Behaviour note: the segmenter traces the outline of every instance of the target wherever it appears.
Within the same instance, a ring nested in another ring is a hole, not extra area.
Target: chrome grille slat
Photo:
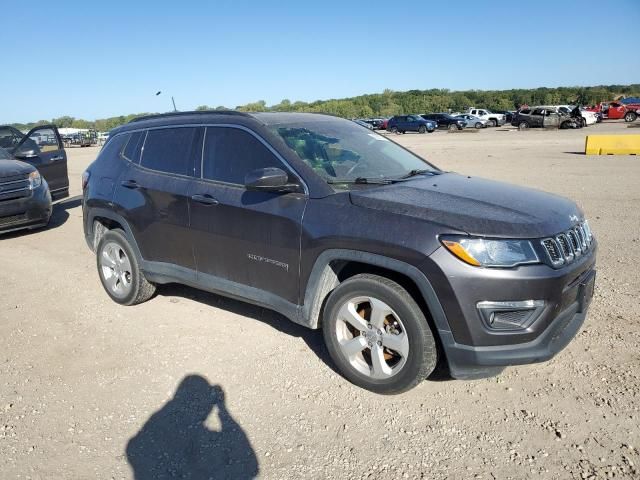
[[[593,241],[593,235],[587,222],[585,221],[565,232],[560,233],[555,236],[541,240],[541,244],[545,251],[548,259],[555,268],[573,262],[578,257],[586,253],[589,249]]]

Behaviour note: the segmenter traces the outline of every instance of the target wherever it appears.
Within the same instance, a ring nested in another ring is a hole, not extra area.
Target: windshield
[[[418,170],[438,171],[435,167],[381,135],[366,130],[350,122],[336,119],[335,121],[326,121],[272,124],[268,127],[281,137],[284,141],[304,162],[329,183],[351,182],[363,179],[375,180],[396,179]]]
[[[13,158],[9,152],[5,149],[4,148],[0,148],[0,160],[9,160]]]

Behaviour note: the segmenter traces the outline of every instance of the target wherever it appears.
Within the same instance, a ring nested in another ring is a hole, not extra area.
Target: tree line
[[[327,113],[346,118],[386,117],[399,114],[461,111],[473,106],[496,110],[514,110],[524,103],[529,106],[567,104],[590,105],[612,100],[621,96],[640,96],[640,84],[581,87],[568,87],[525,89],[451,91],[446,89],[412,90],[401,92],[387,89],[380,93],[363,95],[341,99],[318,100],[313,102],[292,101],[285,99],[277,104],[269,106],[262,100],[230,108],[223,106],[212,107],[204,105],[196,107],[197,111],[228,110],[263,112],[271,111]],[[90,128],[100,131],[108,131],[146,113],[138,113],[90,121],[67,116],[30,123],[13,125],[23,131],[39,124],[54,123],[59,127]]]

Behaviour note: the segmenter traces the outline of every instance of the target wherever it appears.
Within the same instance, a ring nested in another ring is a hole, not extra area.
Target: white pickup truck
[[[505,124],[506,120],[504,114],[493,113],[486,109],[472,107],[468,109],[467,113],[478,117],[482,119],[487,120],[487,125],[492,127],[501,126]]]

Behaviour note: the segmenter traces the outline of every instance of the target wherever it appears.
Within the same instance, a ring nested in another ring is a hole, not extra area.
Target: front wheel
[[[423,125],[421,125],[418,130],[418,133],[423,134],[426,132],[426,127]]]
[[[518,130],[522,131],[530,129],[529,128],[529,124],[526,122],[520,122],[518,126]]]
[[[482,123],[480,122],[476,122],[474,126],[475,126],[476,129],[481,129],[482,127]]]
[[[395,394],[411,389],[431,374],[437,364],[437,352],[435,340],[423,312],[406,290],[396,283],[386,278],[369,274],[361,274],[344,281],[329,296],[323,313],[323,332],[326,345],[331,357],[342,374],[349,380],[360,387],[382,394]]]
[[[101,238],[96,251],[97,257],[97,266],[100,279],[103,286],[108,295],[116,302],[123,305],[133,305],[141,303],[152,297],[155,292],[155,285],[149,282],[141,271],[136,257],[125,235],[119,230],[110,230]]]
[[[395,127],[391,127],[390,132],[396,134],[398,134],[399,133],[398,128],[394,126]]]
[[[637,118],[637,113],[635,112],[627,112],[624,117],[625,122],[632,122],[636,120]]]
[[[448,126],[448,130],[451,132],[454,132],[458,130],[458,129],[457,125],[452,123]]]
[[[488,125],[491,127],[497,127],[498,124],[496,120],[495,119],[491,119],[488,121]]]

